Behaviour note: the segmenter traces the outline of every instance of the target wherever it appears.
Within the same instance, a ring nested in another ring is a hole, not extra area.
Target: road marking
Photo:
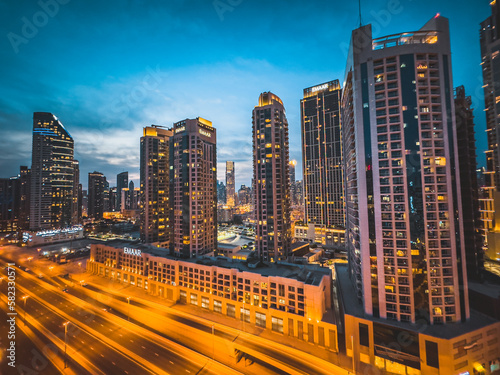
[[[121,337],[123,337],[123,335],[121,334],[118,335]],[[131,341],[132,341],[132,340],[131,339]]]
[[[103,324],[101,324],[99,325],[103,326]]]
[[[81,343],[84,344],[84,342],[85,341],[81,340]]]
[[[155,353],[153,353],[157,356],[159,356],[159,354]]]
[[[116,366],[115,362],[112,362],[112,364]]]
[[[141,347],[144,349],[146,349],[146,347],[144,346]]]
[[[92,347],[89,348],[94,351],[94,348]]]
[[[75,338],[77,336],[74,335],[71,337]]]
[[[192,373],[190,371],[186,369],[185,371],[188,373]]]
[[[101,356],[102,357],[104,358],[104,356],[102,353],[100,354]]]
[[[174,364],[174,362],[170,361],[169,362],[170,364]]]

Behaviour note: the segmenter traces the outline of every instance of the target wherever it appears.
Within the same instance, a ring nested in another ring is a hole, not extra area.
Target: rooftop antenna
[[[362,25],[361,9],[361,0],[358,0],[359,10],[359,22],[360,20],[359,26],[361,29]]]

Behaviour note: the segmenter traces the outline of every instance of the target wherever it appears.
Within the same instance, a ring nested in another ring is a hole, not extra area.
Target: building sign
[[[126,247],[124,247],[124,254],[127,254],[137,256],[141,256],[141,250],[137,249],[130,248]]]
[[[185,131],[185,126],[180,126],[182,127],[179,127],[175,129],[175,133],[179,133],[180,132]]]
[[[199,133],[202,135],[209,137],[211,137],[212,134],[209,132],[202,129],[199,129]]]
[[[328,84],[323,84],[318,86],[312,87],[311,91],[314,92],[326,89],[328,88]]]

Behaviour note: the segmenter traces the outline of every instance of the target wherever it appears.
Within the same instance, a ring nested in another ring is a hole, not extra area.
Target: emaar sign
[[[126,247],[124,247],[124,254],[127,254],[137,256],[141,256],[141,250],[137,249],[130,248]]]

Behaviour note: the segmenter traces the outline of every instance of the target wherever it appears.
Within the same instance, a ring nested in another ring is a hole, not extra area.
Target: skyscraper
[[[116,201],[117,201],[115,209],[116,211],[120,211],[122,206],[121,201],[121,196],[122,196],[121,192],[123,188],[127,188],[128,186],[128,172],[122,172],[117,175],[117,183],[116,188],[117,186],[116,197],[117,197]]]
[[[342,127],[344,151],[346,191],[346,237],[350,274],[366,314],[401,321],[414,322],[419,319],[428,319],[431,324],[453,322],[467,319],[469,315],[459,173],[448,20],[438,15],[430,20],[418,31],[373,39],[370,24],[353,30],[342,99]]]
[[[291,252],[290,194],[289,181],[289,149],[288,126],[284,107],[280,98],[271,92],[263,92],[259,98],[259,104],[253,109],[253,185],[252,190],[254,194],[256,229],[256,250],[262,260],[274,262],[287,259]]]
[[[497,99],[500,95],[500,57],[500,15],[499,4],[492,0],[491,4],[492,15],[482,22],[480,30],[481,63],[483,74],[483,82],[485,101],[486,127],[488,147],[486,157],[485,185],[482,189],[481,204],[481,217],[484,229],[483,233],[486,255],[490,259],[500,260],[500,217],[496,217],[500,214],[495,208],[500,205],[500,143],[498,139],[500,128],[500,104]]]
[[[295,160],[291,160],[289,163],[289,182],[291,186],[295,183],[296,179],[295,172],[295,168],[297,164],[297,161]]]
[[[107,182],[105,176],[99,172],[95,171],[88,174],[88,217],[93,219],[98,220],[102,219],[105,208],[105,191]]]
[[[345,216],[344,211],[342,149],[340,114],[340,100],[342,91],[338,80],[334,80],[319,85],[304,89],[304,96],[301,102],[301,125],[303,161],[303,183],[305,199],[305,224],[312,224],[316,227],[344,227]]]
[[[226,161],[226,203],[229,208],[231,208],[235,206],[235,166],[233,161]]]
[[[172,234],[171,221],[171,213],[172,207],[170,199],[169,172],[170,145],[169,141],[173,134],[173,130],[164,128],[160,126],[152,125],[143,129],[143,136],[140,141],[140,183],[141,199],[142,203],[141,208],[141,241],[147,243],[154,243],[160,246],[169,247],[171,243]],[[121,208],[125,208],[123,204]]]
[[[174,255],[185,258],[212,252],[217,250],[217,186],[216,131],[211,122],[199,117],[195,119],[187,119],[174,124],[174,134],[170,141],[170,200],[173,206],[173,241],[170,248]]]
[[[19,217],[18,228],[26,230],[29,229],[30,206],[30,202],[31,196],[30,197],[31,183],[31,170],[26,166],[21,166],[20,169],[19,180],[20,178],[20,196]]]
[[[226,188],[223,182],[221,181],[217,181],[217,198],[218,204],[225,204],[226,202]]]
[[[30,214],[30,229],[47,229],[67,227],[71,225],[73,219],[72,210],[74,190],[74,171],[73,164],[74,142],[72,137],[59,120],[53,114],[45,112],[35,112],[33,116],[33,139],[31,181]]]
[[[460,86],[455,89],[455,109],[458,159],[459,163],[463,219],[464,241],[464,246],[466,255],[467,275],[470,280],[481,281],[484,268],[483,249],[482,225],[479,208],[479,190],[477,178],[477,166],[473,111],[471,97],[466,95],[464,86]]]

